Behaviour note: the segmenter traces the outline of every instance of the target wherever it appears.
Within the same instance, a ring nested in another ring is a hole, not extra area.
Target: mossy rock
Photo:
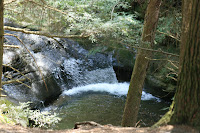
[[[126,50],[119,50],[121,49],[117,50],[114,54],[114,56],[117,60],[119,64],[120,64],[124,67],[131,67],[131,69],[134,65],[135,61],[135,54],[132,52],[130,52]]]
[[[167,83],[163,82],[160,78],[155,76],[156,75],[147,75],[145,82],[145,87],[147,92],[151,93],[153,95],[161,98],[162,99],[169,101],[171,101],[172,97],[173,98],[175,91],[176,87],[177,86],[169,83]]]

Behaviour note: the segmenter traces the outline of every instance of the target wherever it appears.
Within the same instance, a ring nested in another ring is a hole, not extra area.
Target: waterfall
[[[68,39],[56,39],[60,44],[58,45],[56,41],[52,39],[43,36],[33,35],[28,35],[23,33],[6,31],[6,33],[17,34],[23,42],[26,47],[29,51],[25,50],[22,45],[20,49],[4,49],[4,64],[8,64],[19,71],[11,70],[13,69],[8,68],[4,68],[4,72],[3,81],[11,79],[8,78],[11,74],[13,79],[22,79],[27,77],[31,80],[26,79],[24,82],[26,85],[18,83],[11,84],[2,86],[8,96],[20,102],[25,102],[30,101],[37,104],[41,104],[41,100],[47,105],[57,99],[61,94],[66,95],[74,95],[81,92],[94,91],[102,91],[107,92],[111,94],[118,95],[127,95],[128,83],[118,83],[115,72],[113,69],[113,64],[114,60],[110,54],[106,55],[99,53],[93,54],[95,55],[90,55],[88,51],[80,46],[78,43]],[[5,43],[13,45],[20,45],[20,41],[12,36],[4,36],[7,38]],[[43,75],[48,88],[45,86],[41,75]],[[42,73],[43,74],[39,73],[38,66]],[[23,75],[17,72],[18,71],[25,74]],[[31,54],[34,58],[34,60],[31,56]],[[30,85],[30,88],[26,87]],[[145,96],[151,96],[146,94]],[[143,91],[143,96],[145,94]]]
[[[120,96],[126,96],[128,92],[129,85],[130,84],[126,82],[124,83],[101,83],[91,84],[83,86],[75,87],[69,90],[65,90],[62,94],[63,95],[71,96],[72,95],[77,95],[82,94],[82,93],[91,91],[94,92],[107,92],[113,95]],[[154,96],[153,96],[150,94],[143,91],[142,94],[141,100],[149,100],[154,99],[158,101],[159,103],[160,99]]]
[[[40,103],[42,101],[51,102],[57,99],[62,92],[63,91],[71,89],[75,87],[99,83],[116,83],[117,81],[115,73],[112,66],[112,60],[110,55],[106,55],[98,53],[89,56],[89,52],[80,46],[78,43],[68,39],[63,39],[57,38],[58,44],[55,40],[42,36],[25,34],[20,32],[16,32],[6,31],[6,33],[15,34],[21,39],[28,50],[26,50],[19,40],[12,36],[4,36],[7,38],[5,43],[9,45],[18,45],[21,47],[18,49],[14,49],[12,48],[4,50],[4,57],[3,61],[5,65],[6,63],[17,70],[14,70],[8,67],[4,68],[4,72],[3,81],[10,80],[9,76],[12,75],[11,79],[25,79],[24,84],[16,83],[2,86],[6,94],[17,101],[24,102],[28,101]],[[46,87],[42,79],[45,79]],[[42,73],[39,72],[39,68]],[[33,60],[32,55],[34,58]],[[22,73],[17,72],[19,71]]]

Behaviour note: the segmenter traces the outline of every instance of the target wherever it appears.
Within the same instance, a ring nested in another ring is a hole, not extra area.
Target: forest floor
[[[92,122],[92,125],[89,121],[89,123],[81,123],[81,124],[76,126],[77,129],[56,130],[44,130],[37,128],[26,128],[19,125],[0,124],[0,133],[199,133],[199,131],[187,126],[176,126],[168,125],[157,128],[152,128],[148,127],[144,128],[123,127],[119,127],[110,125],[102,125],[95,123]]]

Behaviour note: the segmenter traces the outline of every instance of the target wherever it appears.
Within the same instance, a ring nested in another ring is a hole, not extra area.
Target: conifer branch
[[[52,7],[48,5],[43,5],[32,0],[25,0],[39,6],[50,9],[51,10],[55,10],[53,11],[59,12],[65,15],[68,15],[68,13],[64,12],[63,11],[56,8]]]
[[[156,49],[144,48],[142,47],[129,45],[121,42],[120,43],[125,45],[126,46],[131,47],[137,49],[141,49],[142,50],[154,52],[161,53],[166,55],[171,56],[179,57],[179,55],[167,52],[166,52],[161,49],[155,50]]]
[[[34,4],[44,8],[48,8],[49,9],[60,13],[68,16],[72,18],[77,21],[80,21],[74,18],[74,17],[63,11],[48,5],[44,5],[39,3],[32,0],[25,0],[27,1]]]
[[[18,0],[11,0],[3,3],[5,4],[3,5],[7,5],[17,1]]]
[[[51,35],[47,33],[42,33],[38,31],[30,31],[20,28],[16,28],[8,26],[4,26],[4,30],[8,30],[12,31],[21,32],[27,34],[32,34],[44,36],[51,38],[55,38],[53,37],[58,38],[87,38],[91,35],[80,34],[82,35],[67,35],[63,36],[57,35]]]

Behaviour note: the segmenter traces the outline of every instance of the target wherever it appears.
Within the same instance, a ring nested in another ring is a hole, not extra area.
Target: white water
[[[65,90],[63,93],[63,95],[74,95],[81,94],[81,93],[90,91],[97,92],[107,92],[114,95],[121,96],[127,95],[129,87],[129,83],[125,82],[126,83],[114,83],[112,84],[108,83],[104,83],[90,84],[85,86],[75,87],[69,90]],[[142,94],[141,100],[146,100],[157,99],[155,100],[160,101],[160,99],[151,95],[150,93],[147,93],[143,91]]]

